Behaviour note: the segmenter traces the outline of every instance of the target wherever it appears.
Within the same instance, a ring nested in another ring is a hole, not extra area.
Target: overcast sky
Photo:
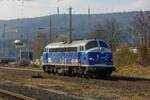
[[[91,9],[91,13],[103,13],[116,12],[129,11],[146,10],[150,10],[150,0],[24,0],[23,6],[22,8],[22,4],[21,0],[0,0],[0,20],[5,19],[11,19],[24,17],[25,18],[31,17],[44,16],[50,14],[48,13],[55,14],[56,14],[57,10],[56,10],[58,6],[60,9],[60,13],[66,13],[68,12],[67,8],[71,6],[73,8],[73,12],[74,14],[85,13],[83,14],[87,13],[87,8],[90,7]]]

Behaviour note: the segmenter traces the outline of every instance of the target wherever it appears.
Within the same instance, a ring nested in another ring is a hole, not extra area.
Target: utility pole
[[[3,32],[3,34],[2,39],[3,37],[3,42],[4,42],[2,46],[2,54],[3,52],[2,56],[5,56],[5,37],[6,29],[6,25],[5,23],[3,29],[4,27]]]
[[[70,6],[69,11],[69,24],[68,35],[69,37],[68,36],[68,41],[71,42],[72,40],[72,8]]]
[[[87,26],[89,30],[89,34],[91,34],[92,30],[91,25],[91,19],[92,21],[91,16],[91,11],[90,7],[88,7],[87,20]]]
[[[57,7],[57,13],[59,16],[59,7]]]
[[[24,0],[20,0],[21,5],[20,3],[21,6],[20,7],[20,12],[21,10],[20,15],[20,19],[19,17],[20,21],[20,26],[19,24],[20,28],[20,31],[21,33],[19,37],[21,40],[25,39],[23,32],[24,32],[24,28],[23,24],[24,24],[23,20],[24,16]],[[27,37],[27,34],[26,35]]]
[[[3,31],[3,36],[2,36],[4,40],[5,38],[6,28],[6,24],[4,24]]]
[[[88,13],[89,17],[91,13],[90,11],[90,8],[88,8]]]
[[[52,40],[52,24],[51,15],[50,13],[49,20],[49,41],[51,44]]]

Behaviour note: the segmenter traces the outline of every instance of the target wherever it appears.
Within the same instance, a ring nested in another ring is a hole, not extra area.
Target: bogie
[[[75,67],[70,66],[66,67],[58,66],[43,66],[44,73],[45,71],[46,73],[56,75],[56,74],[61,75],[67,76],[82,77],[88,78],[91,77],[98,77],[96,76],[100,77],[98,76],[103,77],[109,77],[113,71],[115,69],[109,69],[109,70],[104,68],[96,69],[91,70],[85,67],[81,67],[73,66]]]

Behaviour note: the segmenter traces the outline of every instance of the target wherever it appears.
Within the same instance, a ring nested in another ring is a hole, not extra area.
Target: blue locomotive
[[[103,41],[96,39],[88,39],[86,40],[81,40],[69,42],[61,42],[51,43],[46,46],[44,52],[43,51],[42,62],[43,70],[48,73],[58,74],[77,75],[89,75],[94,74],[102,76],[110,75],[115,69],[115,68],[113,65],[112,54],[111,50],[107,44]]]

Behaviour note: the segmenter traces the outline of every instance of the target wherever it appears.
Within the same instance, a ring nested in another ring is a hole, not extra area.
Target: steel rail
[[[0,100],[36,100],[34,99],[29,97],[19,94],[12,92],[0,89]]]

